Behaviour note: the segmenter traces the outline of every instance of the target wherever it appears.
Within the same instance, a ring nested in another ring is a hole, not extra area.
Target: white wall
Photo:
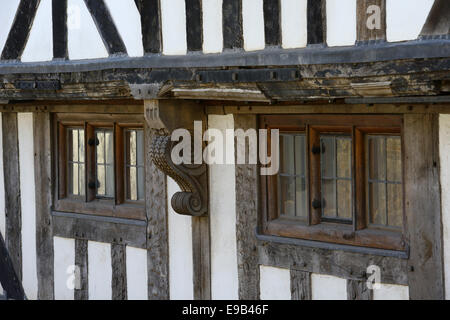
[[[312,300],[347,300],[347,288],[346,279],[341,278],[327,275],[317,274],[312,273],[311,276],[311,291]]]
[[[126,247],[126,266],[127,288],[127,292],[128,300],[148,300],[148,282],[147,259],[147,250],[143,249],[136,248],[130,247]]]
[[[217,53],[222,51],[223,47],[222,15],[222,0],[202,0],[203,18],[203,53]]]
[[[34,154],[33,113],[18,113],[18,132],[20,179],[22,227],[22,258],[23,286],[28,299],[37,299],[37,270],[36,247],[36,217],[35,196],[34,163]]]
[[[180,55],[185,54],[187,50],[186,27],[185,0],[160,0],[161,8],[162,39],[163,45],[163,53],[167,55]]]
[[[439,118],[439,141],[440,163],[441,194],[441,198],[443,233],[443,246],[444,260],[445,282],[446,299],[450,300],[450,142],[450,115],[446,114],[441,114]]]
[[[112,300],[112,276],[111,253],[111,245],[106,243],[101,243],[92,241],[88,241],[88,282],[89,300]]]
[[[53,237],[54,249],[54,292],[56,300],[74,300],[74,288],[76,284],[75,277],[75,240],[57,237]]]
[[[108,53],[105,47],[95,24],[83,0],[68,0],[68,51],[70,59],[80,59],[101,58],[108,57]]]
[[[409,300],[409,287],[407,286],[398,285],[384,284],[380,284],[380,288],[373,291],[373,300]]]
[[[211,277],[212,299],[238,299],[238,280],[237,259],[236,236],[236,213],[235,176],[235,165],[217,164],[209,165],[210,193],[210,216],[211,250]],[[225,129],[234,129],[234,122],[233,115],[219,116],[221,115],[210,115],[208,118],[208,128],[212,128],[221,130],[225,138]],[[234,138],[226,142],[228,146],[227,150],[234,150]]]
[[[356,0],[326,0],[327,38],[327,46],[346,46],[355,44],[357,28],[356,23]]]
[[[265,48],[264,22],[263,9],[263,0],[242,0],[242,9],[243,29],[244,49],[247,51],[260,50]]]
[[[260,265],[260,300],[291,300],[290,275],[290,270],[288,269],[278,268]]]
[[[52,0],[41,0],[33,24],[31,31],[22,56],[21,61],[25,62],[48,61],[53,60],[53,38],[52,15]]]
[[[287,49],[288,48],[297,48],[306,47],[307,43],[307,0],[281,0],[281,18],[282,40],[282,47]]]
[[[188,216],[183,216],[175,213],[171,206],[170,202],[173,194],[181,190],[171,177],[167,177],[167,190],[168,212],[169,251],[169,275],[170,299],[175,300],[193,300],[193,278],[192,233],[192,218]]]
[[[7,1],[2,1],[2,7],[0,11],[0,22],[1,26],[0,31],[0,52],[2,51],[6,41],[12,24],[19,4],[20,0],[9,0]]]
[[[0,113],[0,233],[2,234],[3,238],[5,237],[6,227],[5,205],[5,200],[4,179],[3,158],[3,148],[2,127],[2,113]]]
[[[391,42],[417,39],[435,0],[387,0],[386,5],[387,40]]]

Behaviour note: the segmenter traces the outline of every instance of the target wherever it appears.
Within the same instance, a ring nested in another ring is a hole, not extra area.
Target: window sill
[[[400,251],[406,251],[407,248],[401,234],[393,231],[365,229],[357,231],[353,231],[351,226],[347,225],[325,224],[326,223],[310,226],[302,225],[291,220],[281,218],[267,222],[264,232],[265,235],[324,242],[337,244],[364,247],[378,249]]]

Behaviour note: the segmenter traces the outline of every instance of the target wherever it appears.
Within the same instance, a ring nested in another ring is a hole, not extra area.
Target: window
[[[280,133],[280,167],[278,175],[262,177],[262,194],[263,202],[260,229],[265,234],[310,240],[394,250],[405,250],[402,169],[402,139],[401,134],[402,118],[398,116],[351,116],[347,115],[295,116],[268,115],[261,117],[260,126],[269,130],[278,129]]]
[[[58,166],[57,195],[54,207],[56,211],[99,215],[135,219],[145,219],[144,205],[145,201],[144,142],[144,134],[142,122],[142,116],[126,115],[98,115],[56,114],[54,123],[57,136],[57,140],[55,151]]]

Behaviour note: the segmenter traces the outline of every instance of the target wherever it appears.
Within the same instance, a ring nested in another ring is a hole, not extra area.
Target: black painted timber
[[[100,34],[104,44],[109,54],[117,54],[121,53],[126,54],[127,52],[125,45],[117,29],[109,11],[104,1],[105,0],[84,0],[88,9],[91,14],[94,21]]]
[[[325,0],[308,0],[307,5],[307,41],[308,45],[315,44],[323,44],[326,38],[325,35],[326,30],[325,19]]]
[[[53,58],[59,58],[64,59],[68,58],[68,40],[67,17],[67,0],[52,0],[52,10],[53,44]]]
[[[188,51],[201,51],[203,44],[202,18],[202,0],[185,0],[186,14],[186,25],[187,47]]]
[[[17,11],[15,16],[14,21],[10,30],[1,56],[1,60],[11,60],[20,59],[21,56],[25,48],[31,29],[38,7],[40,3],[40,0],[21,0]]]
[[[145,54],[158,53],[162,51],[161,19],[160,8],[160,4],[159,0],[135,0],[139,1],[139,5],[141,16],[141,24],[143,41],[143,45]]]
[[[238,49],[243,48],[243,37],[242,14],[242,0],[223,0],[222,8],[223,24],[223,41],[224,49]]]
[[[265,34],[265,40],[266,46],[277,46],[281,45],[281,13],[280,0],[264,0],[263,5],[264,18]]]
[[[14,269],[12,261],[10,256],[7,250],[2,234],[0,232],[0,281],[1,285],[6,292],[6,296],[8,299],[23,300],[25,299],[25,295],[24,290],[20,281]]]

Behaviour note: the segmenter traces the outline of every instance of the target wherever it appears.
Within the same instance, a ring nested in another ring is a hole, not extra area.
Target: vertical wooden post
[[[386,40],[386,0],[357,0],[357,42],[363,42],[379,40]],[[377,22],[379,25],[377,26]]]
[[[210,249],[210,232],[209,217],[192,217],[192,231],[193,253],[194,297],[195,300],[211,300],[211,272]]]
[[[311,300],[311,282],[310,273],[308,272],[292,269],[290,270],[291,280],[291,300]]]

